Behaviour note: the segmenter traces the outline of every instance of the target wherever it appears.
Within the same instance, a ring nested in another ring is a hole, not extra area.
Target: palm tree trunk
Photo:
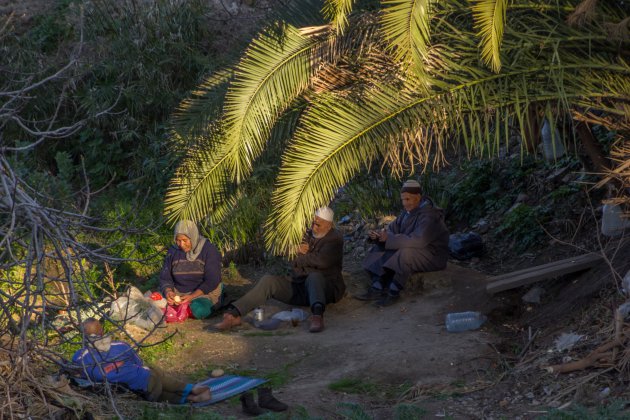
[[[531,153],[535,153],[538,146],[541,140],[541,127],[539,113],[539,108],[537,104],[529,104],[527,111],[527,117],[525,127],[525,137],[523,140],[525,144],[526,150]]]
[[[587,123],[583,122],[578,122],[576,125],[577,134],[583,146],[586,153],[593,165],[593,171],[601,174],[606,173],[609,168],[610,170],[610,161],[605,156],[602,147],[593,134]]]

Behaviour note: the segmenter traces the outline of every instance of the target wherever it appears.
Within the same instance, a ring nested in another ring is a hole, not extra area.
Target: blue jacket
[[[146,392],[148,389],[148,383],[151,372],[149,368],[144,366],[141,359],[129,344],[122,342],[112,342],[109,350],[103,353],[92,347],[79,349],[74,355],[72,359],[73,363],[80,367],[82,376],[94,382],[105,382],[105,377],[108,383],[124,384],[134,391]]]

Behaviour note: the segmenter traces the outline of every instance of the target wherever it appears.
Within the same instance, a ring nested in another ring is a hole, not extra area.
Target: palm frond
[[[472,7],[473,16],[480,40],[480,45],[482,52],[482,59],[494,72],[498,73],[501,69],[500,49],[503,37],[506,20],[507,0],[476,0]]]
[[[173,223],[179,220],[186,219],[198,221],[212,213],[213,220],[221,220],[230,209],[223,205],[230,196],[230,186],[229,181],[230,177],[226,167],[226,154],[221,155],[214,153],[213,148],[198,146],[190,151],[178,168],[169,185],[166,194],[164,212],[169,223]],[[217,144],[215,139],[215,148]]]
[[[334,44],[335,35],[325,27],[310,31],[308,35],[294,27],[286,26],[281,35],[269,30],[254,41],[237,67],[225,98],[224,115],[219,128],[207,129],[211,139],[202,146],[192,148],[172,180],[167,193],[165,213],[170,221],[184,217],[199,220],[215,209],[228,195],[231,189],[251,173],[253,162],[261,153],[278,118],[308,85],[314,72],[318,69],[319,60],[330,55]]]
[[[276,34],[264,33],[253,42],[238,66],[234,79],[226,96],[223,119],[226,125],[225,138],[225,150],[229,163],[229,170],[237,183],[250,173],[253,161],[260,155],[272,127],[279,116],[294,99],[308,86],[312,75],[317,69],[319,57],[328,50],[324,47],[330,43],[331,37],[315,35],[306,36],[296,28],[287,26],[279,40]]]
[[[354,0],[325,0],[322,12],[324,16],[332,25],[335,30],[339,33],[343,33],[348,24],[348,16],[352,10]]]
[[[394,57],[399,61],[414,69],[416,73],[423,74],[424,60],[427,55],[430,42],[430,24],[432,0],[386,0],[383,2],[382,23],[384,36],[391,46]]]
[[[225,92],[220,88],[228,83],[233,74],[233,70],[229,68],[214,73],[208,77],[192,91],[190,96],[182,100],[172,115],[170,120],[171,132],[176,133],[180,136],[184,136],[195,137],[201,134],[211,122],[218,116],[222,104],[221,100]]]
[[[624,82],[630,75],[630,67],[595,61],[585,63],[583,59],[577,63],[566,64],[564,71],[555,75],[567,79],[550,86],[548,79],[551,66],[535,66],[497,75],[489,72],[484,78],[451,85],[448,89],[435,91],[428,95],[383,88],[373,93],[362,102],[336,97],[315,103],[305,114],[282,164],[272,199],[273,211],[268,220],[266,242],[267,247],[277,253],[291,253],[299,241],[304,229],[315,208],[329,203],[338,189],[378,156],[388,157],[389,163],[402,162],[394,156],[405,156],[406,164],[436,165],[440,163],[444,142],[461,138],[472,155],[491,155],[497,153],[500,139],[494,126],[516,119],[523,118],[530,103],[554,101],[559,106],[578,104],[585,107],[600,107],[607,100],[626,96]]]

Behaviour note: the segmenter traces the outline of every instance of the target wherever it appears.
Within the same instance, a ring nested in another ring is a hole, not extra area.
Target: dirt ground
[[[258,372],[262,375],[285,370],[289,379],[275,391],[279,399],[293,407],[304,407],[310,415],[329,418],[339,411],[338,404],[343,402],[358,403],[377,419],[392,419],[392,407],[404,386],[444,387],[462,380],[474,382],[485,378],[485,370],[491,368],[493,349],[488,345],[494,338],[486,332],[478,331],[456,334],[445,332],[444,317],[455,305],[461,305],[456,290],[462,293],[474,287],[482,287],[481,275],[473,270],[452,265],[441,277],[447,280],[437,288],[422,294],[409,295],[397,305],[383,309],[377,309],[370,304],[353,299],[350,295],[362,289],[364,279],[361,270],[356,265],[344,273],[350,294],[337,304],[328,306],[325,316],[326,330],[319,334],[308,333],[308,320],[294,327],[287,322],[269,335],[248,324],[231,333],[218,333],[203,329],[220,318],[167,326],[167,330],[178,330],[182,332],[180,340],[190,343],[177,351],[177,357],[162,361],[163,365],[173,371],[189,374],[219,367],[227,371],[245,371]],[[328,385],[343,379],[356,379],[394,393],[390,396],[353,395],[328,390]],[[221,403],[211,408],[218,413],[240,417],[240,408],[227,403]],[[270,302],[264,308],[267,316],[289,307],[276,302]],[[451,414],[446,404],[437,404],[431,409],[442,413]],[[456,288],[448,286],[452,282]]]
[[[470,267],[479,262],[450,262],[445,271],[424,276],[423,284],[415,282],[399,304],[381,310],[350,297],[364,288],[367,279],[356,260],[346,261],[344,274],[349,294],[337,304],[328,306],[325,316],[326,330],[318,334],[308,333],[308,320],[294,327],[287,322],[274,331],[263,331],[247,324],[228,334],[211,331],[206,328],[220,319],[220,315],[207,319],[167,325],[161,334],[176,332],[172,351],[159,360],[160,367],[186,378],[199,379],[208,377],[212,369],[220,368],[229,373],[274,378],[274,395],[290,406],[292,416],[307,412],[309,416],[329,419],[344,418],[343,412],[354,403],[373,419],[414,418],[488,419],[510,418],[529,419],[538,418],[563,405],[605,403],[599,395],[607,388],[618,398],[626,396],[628,388],[618,376],[606,376],[602,370],[588,370],[566,375],[553,375],[543,371],[546,365],[576,359],[589,352],[590,341],[601,341],[607,332],[600,329],[610,321],[610,295],[599,303],[592,295],[602,294],[610,280],[610,269],[606,263],[582,274],[542,283],[547,291],[541,305],[525,304],[521,299],[527,287],[490,297],[485,291],[487,275]],[[480,330],[449,334],[443,324],[447,312],[478,310],[489,315],[489,320]],[[266,269],[243,266],[238,279],[228,280],[228,292],[233,299],[247,291]],[[584,334],[583,344],[570,352],[553,352],[553,340],[561,331]],[[213,412],[228,417],[245,418],[236,398],[194,412]],[[630,248],[627,244],[615,253],[612,263],[625,273],[630,267]],[[364,388],[346,392],[331,390],[328,385],[351,379]],[[271,300],[265,307],[266,317],[290,307]],[[400,404],[416,407],[416,416],[395,417]],[[563,318],[553,310],[562,307],[570,301],[578,308],[575,317],[568,316],[573,309],[564,308]],[[516,267],[531,262],[530,255],[512,261]]]

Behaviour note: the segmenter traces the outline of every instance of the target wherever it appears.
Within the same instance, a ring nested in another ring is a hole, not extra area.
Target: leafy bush
[[[541,226],[548,217],[549,211],[539,206],[531,206],[521,203],[515,207],[508,213],[504,217],[501,224],[497,229],[496,234],[506,240],[512,240],[514,244],[513,249],[516,252],[522,252],[532,246],[536,245],[544,235],[545,231]]]

